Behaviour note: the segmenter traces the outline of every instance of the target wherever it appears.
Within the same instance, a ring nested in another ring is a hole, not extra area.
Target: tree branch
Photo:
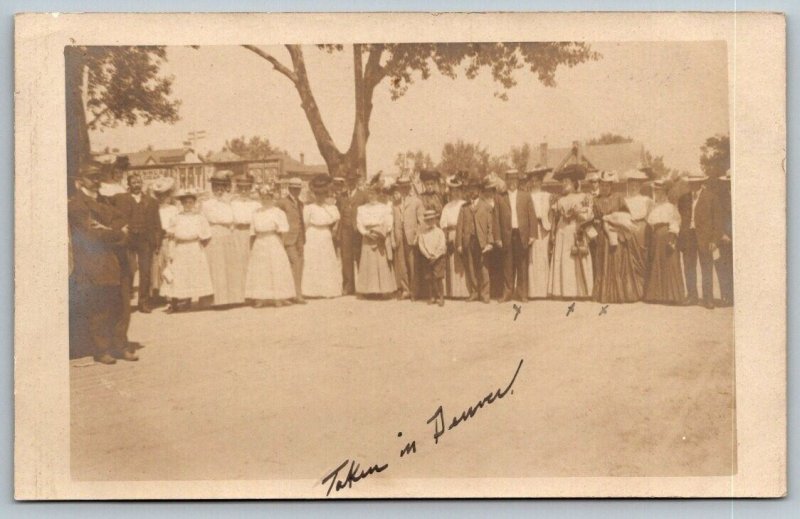
[[[385,68],[379,64],[384,50],[384,45],[380,44],[375,44],[371,46],[364,76],[366,81],[371,88],[373,88],[385,77],[386,73]]]
[[[282,74],[292,81],[296,85],[298,81],[296,73],[278,61],[275,57],[254,45],[241,45],[245,48],[251,51],[257,55],[268,61],[273,65],[274,69]]]

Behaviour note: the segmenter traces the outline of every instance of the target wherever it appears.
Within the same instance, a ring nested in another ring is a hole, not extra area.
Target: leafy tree
[[[399,174],[403,174],[410,175],[418,172],[424,169],[433,169],[435,165],[429,153],[426,153],[421,150],[413,151],[410,150],[404,153],[398,153],[395,158],[395,165]]]
[[[428,79],[434,68],[445,77],[455,78],[461,70],[468,79],[474,79],[483,68],[490,69],[493,78],[506,90],[516,85],[515,72],[526,67],[546,86],[555,86],[555,73],[560,64],[569,67],[601,57],[585,43],[569,42],[508,43],[356,44],[352,45],[355,101],[355,119],[349,148],[343,153],[335,144],[325,124],[310,85],[302,46],[294,44],[286,45],[292,65],[286,65],[268,51],[255,45],[242,46],[270,63],[275,70],[287,78],[295,87],[320,152],[332,174],[345,175],[352,170],[364,178],[366,174],[366,147],[370,133],[369,128],[373,105],[372,101],[375,88],[386,79],[393,99],[397,99],[405,93],[416,78]],[[331,53],[344,51],[344,45],[317,45],[321,50]],[[496,97],[506,99],[508,94],[495,92]]]
[[[178,120],[179,101],[170,99],[173,78],[159,75],[161,65],[167,60],[165,48],[160,46],[67,46],[65,52],[68,174],[76,174],[81,164],[91,161],[91,151],[89,131],[103,127],[112,128],[121,123],[131,126],[141,122],[147,125],[155,121],[172,123]]]
[[[490,155],[487,150],[477,143],[467,143],[460,139],[454,143],[447,143],[443,146],[441,158],[438,168],[441,173],[447,176],[455,174],[460,171],[466,171],[469,177],[483,177],[489,170]]]
[[[630,143],[634,140],[630,137],[626,137],[621,135],[610,133],[604,133],[598,138],[593,138],[587,141],[587,145],[606,145],[611,144]]]
[[[245,136],[241,136],[225,141],[225,148],[238,155],[246,159],[253,160],[264,159],[272,155],[284,153],[280,148],[274,146],[270,143],[269,139],[258,136],[253,136],[248,140]]]
[[[512,167],[523,173],[526,171],[531,154],[530,144],[526,143],[520,147],[511,147],[510,160]]]
[[[705,143],[701,147],[700,165],[705,174],[711,177],[718,177],[723,175],[730,169],[730,140],[728,135],[716,135],[706,139]]]

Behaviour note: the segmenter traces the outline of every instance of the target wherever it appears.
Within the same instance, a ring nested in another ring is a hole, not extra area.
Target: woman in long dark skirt
[[[671,182],[658,180],[653,183],[653,190],[655,198],[655,204],[647,218],[647,232],[648,270],[645,289],[644,300],[653,303],[681,304],[685,297],[685,288],[679,252],[676,247],[677,238],[681,222],[681,218],[676,206],[669,202],[667,195],[671,188]]]

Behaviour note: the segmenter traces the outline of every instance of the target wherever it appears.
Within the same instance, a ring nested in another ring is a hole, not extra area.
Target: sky
[[[396,153],[421,149],[438,162],[444,144],[459,139],[482,144],[491,154],[507,154],[511,147],[529,143],[535,150],[542,141],[553,147],[566,147],[576,140],[588,140],[608,131],[632,137],[655,155],[663,155],[667,167],[691,171],[699,170],[700,147],[708,136],[729,132],[727,51],[724,42],[599,42],[590,44],[603,58],[573,67],[558,67],[555,87],[545,87],[525,69],[516,72],[518,84],[507,92],[509,100],[503,101],[493,94],[503,90],[486,69],[471,81],[461,74],[454,80],[435,73],[427,80],[416,79],[404,96],[393,102],[385,82],[376,87],[367,149],[368,173],[393,171]],[[174,76],[173,99],[181,99],[180,121],[172,125],[158,123],[104,129],[90,133],[93,151],[116,147],[123,152],[142,150],[149,145],[159,148],[180,147],[190,131],[205,130],[206,138],[197,142],[196,151],[220,150],[227,138],[260,135],[297,158],[303,153],[307,163],[323,163],[293,84],[266,61],[240,46],[210,46],[197,48],[169,47],[162,74]],[[342,152],[349,146],[353,127],[354,103],[352,51],[346,46],[342,53],[329,54],[308,45],[303,48],[312,88],[327,127]],[[288,52],[281,46],[263,47],[290,66]]]

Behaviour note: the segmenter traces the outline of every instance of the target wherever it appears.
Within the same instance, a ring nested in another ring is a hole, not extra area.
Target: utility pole
[[[196,152],[196,145],[199,140],[206,138],[206,131],[202,130],[198,131],[190,131],[188,134],[188,138],[187,142],[191,142],[191,146]]]

